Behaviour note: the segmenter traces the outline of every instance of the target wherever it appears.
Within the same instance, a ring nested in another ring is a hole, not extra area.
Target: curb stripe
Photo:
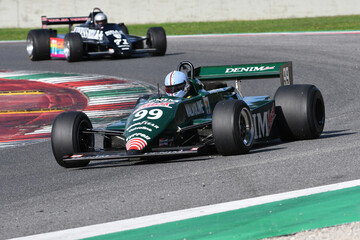
[[[84,96],[87,100],[87,104],[83,105],[68,105],[74,110],[83,111],[88,114],[91,120],[96,124],[106,125],[107,123],[117,121],[121,118],[126,117],[132,110],[138,98],[142,95],[151,93],[155,88],[148,84],[108,76],[98,75],[83,75],[67,73],[67,74],[49,72],[31,71],[0,71],[0,79],[8,82],[12,80],[25,82],[29,81],[55,85],[53,89],[60,88],[76,90]],[[8,118],[15,119],[19,124],[27,122],[29,118],[21,120],[21,116],[29,116],[34,118],[30,127],[24,125],[24,131],[20,133],[15,130],[2,133],[0,141],[12,141],[27,140],[50,137],[51,128],[47,126],[60,112],[68,110],[59,106],[57,109],[46,108],[47,104],[58,101],[53,91],[51,97],[47,98],[49,103],[45,101],[49,93],[45,90],[41,92],[36,89],[22,90],[20,82],[15,82],[7,91],[0,92],[2,102],[11,100],[7,98],[17,98],[26,95],[31,95],[42,94],[46,97],[38,100],[45,100],[43,108],[38,107],[30,109],[31,104],[25,104],[21,105],[21,101],[17,100],[17,110],[4,106],[0,112],[3,122]],[[0,144],[3,146],[10,146],[6,144]],[[53,114],[47,118],[47,114]],[[65,97],[71,97],[70,95]],[[14,143],[12,146],[18,143]]]

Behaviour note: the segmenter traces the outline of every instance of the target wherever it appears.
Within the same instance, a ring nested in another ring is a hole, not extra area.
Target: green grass
[[[148,28],[154,26],[163,26],[168,36],[169,35],[204,34],[229,33],[248,33],[271,32],[285,32],[308,31],[325,31],[348,30],[360,30],[360,15],[353,15],[349,16],[324,17],[310,18],[285,19],[269,20],[247,21],[203,22],[171,23],[131,25],[127,25],[130,34],[144,36]],[[4,28],[0,30],[0,40],[22,40],[26,39],[27,32],[31,29],[22,28],[22,29]],[[58,28],[59,33],[66,33],[68,29],[65,27],[63,28]]]

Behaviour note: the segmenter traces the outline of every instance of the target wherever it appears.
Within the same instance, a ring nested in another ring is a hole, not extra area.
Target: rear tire
[[[81,35],[78,33],[68,33],[65,35],[64,44],[64,52],[66,60],[69,62],[81,61],[83,57],[84,50],[83,49],[83,43]]]
[[[51,138],[52,150],[55,158],[58,164],[63,167],[68,168],[83,167],[88,165],[89,161],[83,161],[63,162],[63,156],[69,155],[75,153],[93,151],[94,147],[94,135],[92,134],[82,133],[82,130],[87,129],[91,129],[92,125],[89,119],[85,113],[79,112],[70,111],[59,114],[55,119],[52,128]]]
[[[42,29],[35,29],[37,30],[32,30],[28,32],[26,43],[26,48],[29,58],[33,61],[42,60],[46,60],[50,59],[50,38],[51,34],[50,30]]]
[[[309,139],[314,139],[319,137],[323,131],[325,123],[325,108],[323,98],[321,92],[313,85],[289,85],[287,86],[283,86],[278,89],[275,95],[276,114],[279,116],[279,130],[280,138],[284,141],[302,140]]]
[[[213,114],[212,124],[213,134],[215,141],[215,145],[217,150],[220,154],[225,156],[230,155],[235,155],[248,153],[251,148],[253,144],[254,136],[254,125],[252,115],[248,106],[244,101],[240,100],[225,100],[216,104]]]
[[[153,28],[149,28],[147,32],[147,39],[146,44],[147,44],[149,48],[154,48],[157,50],[156,51],[149,54],[152,56],[161,56],[165,55],[166,50],[167,46],[166,34],[164,29],[161,27],[151,27]]]

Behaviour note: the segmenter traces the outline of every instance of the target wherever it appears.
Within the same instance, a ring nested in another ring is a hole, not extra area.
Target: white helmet
[[[183,97],[188,93],[190,86],[188,79],[185,73],[180,71],[172,71],[166,76],[165,81],[165,90],[167,94],[167,95],[172,96],[179,97]]]
[[[94,20],[96,25],[101,27],[102,26],[107,23],[107,17],[104,13],[100,12],[101,13],[97,13],[95,16]]]

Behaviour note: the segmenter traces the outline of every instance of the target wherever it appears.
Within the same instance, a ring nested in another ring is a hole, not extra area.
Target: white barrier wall
[[[53,17],[87,16],[94,7],[99,7],[106,13],[110,22],[124,22],[128,24],[203,21],[242,20],[251,20],[327,16],[360,14],[360,0],[175,0],[82,0],[0,0],[0,28],[16,27],[23,28],[34,28],[41,27],[41,22],[40,17],[43,15]]]

